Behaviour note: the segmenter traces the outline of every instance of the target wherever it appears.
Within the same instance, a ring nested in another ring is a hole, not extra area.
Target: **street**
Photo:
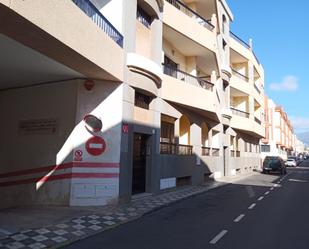
[[[298,168],[288,168],[288,174],[284,176],[274,174],[270,175],[256,174],[245,179],[184,200],[147,215],[142,218],[67,246],[68,249],[82,248],[137,249],[170,249],[174,248],[185,249],[202,249],[209,248],[234,249],[307,249],[309,245],[309,197],[308,193],[309,187],[309,161],[304,161]]]

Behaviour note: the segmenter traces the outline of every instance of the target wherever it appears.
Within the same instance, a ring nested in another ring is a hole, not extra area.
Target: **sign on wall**
[[[82,150],[76,150],[74,153],[74,161],[82,161],[83,160],[83,156],[82,158],[83,154]]]
[[[104,153],[106,148],[106,144],[104,139],[100,137],[96,136],[94,136],[87,140],[86,145],[85,144],[86,149],[89,154],[94,156],[98,156]]]
[[[42,134],[43,135],[51,135],[55,134],[58,130],[58,123],[57,119],[30,119],[28,120],[21,120],[19,121],[18,130],[19,134],[24,135]]]

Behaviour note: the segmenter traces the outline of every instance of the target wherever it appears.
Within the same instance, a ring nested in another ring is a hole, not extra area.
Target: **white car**
[[[290,158],[288,159],[287,160],[285,163],[286,166],[295,167],[297,166],[297,163],[295,159]]]

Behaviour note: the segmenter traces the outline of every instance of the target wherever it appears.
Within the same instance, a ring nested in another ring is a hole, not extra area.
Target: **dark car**
[[[281,174],[286,174],[286,167],[284,162],[281,157],[275,156],[266,156],[263,163],[263,173],[279,172]]]

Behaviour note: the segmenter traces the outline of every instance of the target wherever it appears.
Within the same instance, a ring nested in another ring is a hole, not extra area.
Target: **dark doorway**
[[[132,194],[144,193],[145,192],[146,182],[146,159],[147,145],[147,141],[149,136],[144,134],[134,133],[133,157],[133,162],[132,183]]]

